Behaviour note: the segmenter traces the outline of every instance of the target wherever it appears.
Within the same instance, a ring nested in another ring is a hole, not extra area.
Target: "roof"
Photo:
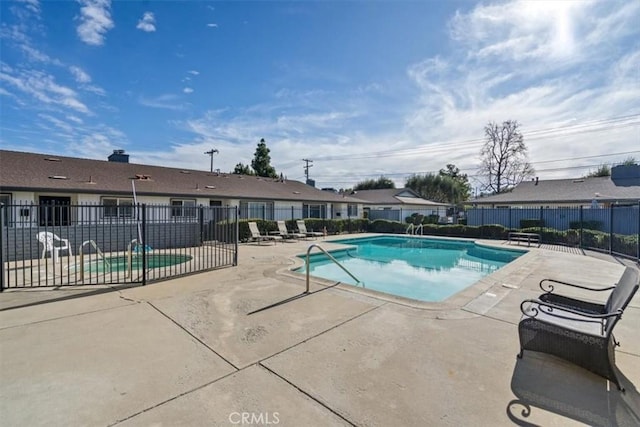
[[[535,181],[524,181],[519,184],[511,191],[495,195],[473,199],[476,204],[498,204],[533,203],[537,202],[550,203],[588,203],[594,200],[601,201],[640,201],[640,185],[630,186],[617,185],[608,177],[588,177],[577,179],[543,180]]]
[[[340,203],[359,203],[359,200],[318,189],[294,180],[280,180],[244,175],[212,173],[205,171],[183,169],[128,163],[113,162],[42,154],[0,150],[0,187],[2,191],[65,191],[70,193],[111,194],[125,195],[132,194],[131,180],[135,180],[136,195],[187,197],[226,198],[270,200],[327,202]]]
[[[448,204],[428,200],[420,197],[416,192],[408,188],[401,188],[399,189],[385,189],[363,190],[357,190],[353,196],[361,200],[366,204],[379,205],[396,205],[400,204],[405,205],[445,206]]]

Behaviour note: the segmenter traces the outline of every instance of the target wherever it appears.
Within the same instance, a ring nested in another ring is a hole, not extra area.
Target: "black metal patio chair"
[[[621,391],[623,389],[616,375],[614,347],[619,345],[613,335],[613,330],[639,286],[638,273],[635,269],[627,267],[617,285],[613,287],[596,289],[548,279],[542,281],[541,286],[546,292],[537,300],[529,299],[522,302],[520,307],[523,314],[518,326],[520,345],[521,350],[517,357],[522,358],[524,350],[538,351],[554,355],[580,366],[613,382]],[[542,286],[547,281],[591,291],[613,290],[604,304],[593,303],[553,293],[553,285],[546,289]]]

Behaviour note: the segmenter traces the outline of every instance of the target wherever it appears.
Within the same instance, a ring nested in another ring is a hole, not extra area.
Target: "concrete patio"
[[[344,425],[375,426],[545,425],[640,425],[640,338],[640,295],[636,295],[615,330],[617,364],[627,391],[623,393],[594,374],[548,355],[527,352],[520,361],[517,327],[520,301],[539,295],[538,282],[545,276],[596,285],[615,284],[625,266],[611,257],[557,251],[550,247],[531,248],[529,253],[444,303],[415,303],[391,298],[383,299],[345,285],[333,286],[327,281],[313,281],[310,294],[304,296],[304,276],[287,272],[312,242],[332,249],[330,239],[266,245],[240,245],[239,266],[139,287],[94,287],[6,291],[0,295],[0,415],[3,425],[53,426],[88,425],[106,426],[247,425],[316,426]]]

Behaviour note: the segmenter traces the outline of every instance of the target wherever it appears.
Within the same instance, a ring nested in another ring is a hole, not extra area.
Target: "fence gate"
[[[0,205],[0,291],[9,288],[26,288],[98,284],[146,283],[225,267],[237,265],[238,213],[235,207],[204,206],[193,207],[158,205],[79,205],[46,203],[42,205],[24,204]]]

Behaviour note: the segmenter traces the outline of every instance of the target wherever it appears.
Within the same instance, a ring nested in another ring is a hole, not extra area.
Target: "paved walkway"
[[[104,293],[103,287],[53,290],[8,291],[0,294],[0,415],[4,426],[49,426],[94,425],[98,426],[253,425],[305,426],[357,425],[361,426],[566,425],[639,425],[640,397],[636,388],[640,382],[640,300],[637,295],[614,331],[621,346],[616,349],[617,363],[627,390],[623,395],[601,378],[551,356],[527,352],[521,361],[515,357],[519,349],[517,330],[520,300],[538,295],[537,282],[544,277],[565,278],[593,284],[614,283],[624,270],[620,262],[537,248],[444,304],[406,304],[400,300],[375,298],[347,286],[325,286],[327,282],[313,282],[310,295],[302,295],[304,280],[287,270],[297,262],[293,255],[304,252],[311,242],[240,246],[240,266],[134,288],[124,288]],[[320,241],[324,247],[332,248],[330,241]]]

